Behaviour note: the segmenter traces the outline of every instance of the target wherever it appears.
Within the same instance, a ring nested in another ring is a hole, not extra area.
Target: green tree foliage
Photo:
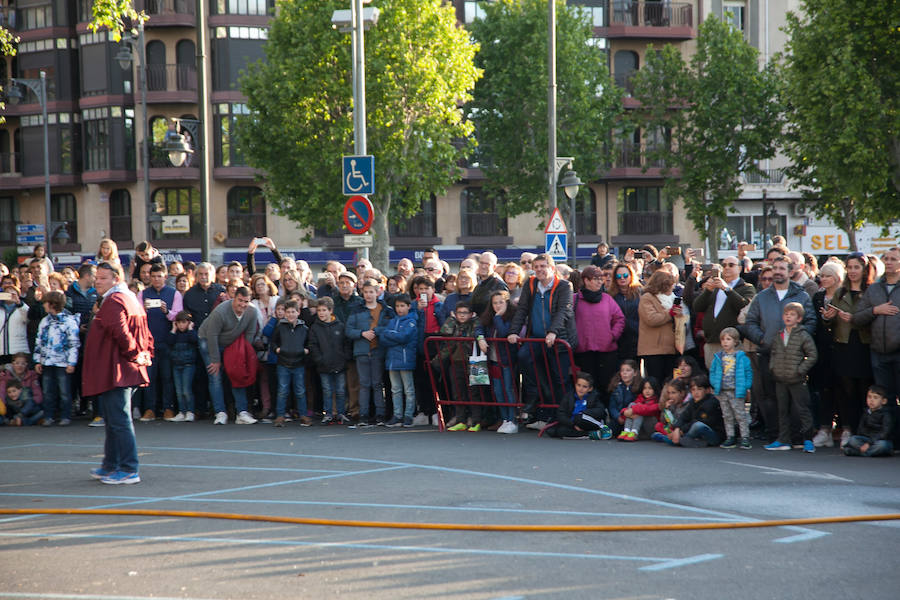
[[[740,173],[757,171],[756,161],[773,156],[781,127],[775,71],[767,66],[760,71],[758,51],[745,42],[741,34],[726,23],[711,16],[699,28],[696,54],[686,63],[678,50],[668,45],[658,52],[648,47],[646,66],[634,75],[634,97],[642,106],[632,114],[634,124],[643,128],[645,132],[670,131],[673,142],[648,146],[648,159],[664,161],[667,191],[674,197],[680,197],[695,228],[705,239],[716,240],[730,208],[739,197],[741,188]],[[717,258],[717,244],[711,244],[712,259]]]
[[[486,188],[491,193],[504,195],[506,214],[543,213],[547,205],[548,123],[548,0],[498,0],[481,3],[485,16],[470,25],[471,36],[481,45],[475,64],[485,72],[475,88],[474,97],[468,108],[470,118],[475,122],[478,145],[476,155],[487,178]],[[584,179],[593,179],[609,161],[609,133],[621,108],[621,92],[609,77],[604,53],[596,46],[589,43],[592,36],[591,27],[578,8],[557,0],[557,146],[559,155],[576,157],[574,166]]]
[[[865,2],[858,0],[804,0],[799,14],[789,13],[786,30],[790,37],[783,57],[784,101],[787,108],[786,152],[793,162],[789,174],[797,186],[818,201],[813,205],[818,216],[827,217],[848,234],[852,249],[856,249],[855,231],[867,222],[885,226],[900,218],[900,58],[900,2]]]
[[[366,32],[366,88],[368,152],[375,157],[375,194],[371,199],[375,208],[373,264],[385,269],[389,244],[388,218],[395,223],[418,212],[423,200],[440,193],[460,177],[457,163],[465,154],[473,128],[459,108],[469,97],[479,73],[472,62],[477,48],[457,25],[453,6],[440,0],[384,0],[374,3],[382,13],[376,26]],[[250,66],[240,83],[252,114],[237,124],[238,142],[250,165],[265,170],[265,194],[277,211],[301,225],[339,230],[342,218],[341,155],[353,153],[350,35],[331,28],[332,11],[346,7],[346,0],[284,0],[271,26],[265,60]]]

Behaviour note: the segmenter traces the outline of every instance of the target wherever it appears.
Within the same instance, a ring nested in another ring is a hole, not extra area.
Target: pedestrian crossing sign
[[[563,233],[545,233],[546,240],[545,243],[545,253],[556,259],[567,260],[567,234]]]

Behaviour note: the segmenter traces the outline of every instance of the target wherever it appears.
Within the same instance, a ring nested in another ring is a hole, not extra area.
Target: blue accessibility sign
[[[370,195],[374,194],[374,157],[371,155],[364,155],[360,156],[342,156],[342,193],[349,196],[358,195]]]

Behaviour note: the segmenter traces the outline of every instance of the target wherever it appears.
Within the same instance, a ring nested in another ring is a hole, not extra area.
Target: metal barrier
[[[574,385],[577,371],[571,346],[564,340],[557,339],[554,343],[554,352],[536,352],[535,347],[546,347],[545,338],[519,338],[519,343],[515,345],[509,343],[507,338],[485,338],[489,345],[505,345],[507,352],[502,352],[498,346],[496,355],[500,360],[505,353],[508,363],[497,363],[500,369],[512,369],[515,403],[499,402],[494,393],[493,376],[489,386],[469,386],[471,390],[477,390],[478,399],[459,400],[453,397],[451,380],[452,364],[448,357],[438,359],[449,344],[468,344],[465,366],[465,377],[468,384],[469,365],[468,358],[477,342],[474,338],[464,337],[432,336],[424,340],[425,364],[433,393],[441,431],[445,430],[443,407],[464,405],[498,407],[503,406],[523,407],[521,388],[517,360],[520,347],[527,344],[532,366],[535,370],[538,401],[535,408],[556,408],[559,404],[557,388],[566,389],[563,381],[553,382],[553,371],[548,354],[555,358],[555,370],[562,378],[564,370],[557,347],[561,347],[566,353],[569,363],[568,371]]]

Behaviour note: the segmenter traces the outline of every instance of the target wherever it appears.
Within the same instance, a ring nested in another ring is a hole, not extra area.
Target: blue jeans
[[[293,367],[289,367],[278,365],[277,368],[278,390],[277,395],[276,416],[286,416],[286,404],[292,388],[297,404],[297,410],[301,416],[306,416],[307,407],[305,381],[305,366]]]
[[[697,439],[704,439],[709,446],[718,446],[722,441],[718,434],[706,424],[698,421],[694,423],[684,435],[686,437]]]
[[[499,409],[502,421],[515,421],[516,417],[516,408],[510,405],[516,402],[516,397],[513,384],[513,374],[512,369],[501,367],[501,378],[491,378],[494,397],[496,402],[500,404]]]
[[[337,373],[320,373],[320,378],[323,394],[323,409],[326,414],[330,413],[335,416],[345,414],[346,406],[346,371],[341,371]],[[331,413],[332,403],[332,396],[334,396],[334,412]]]
[[[163,409],[172,410],[175,405],[175,395],[172,378],[172,367],[168,347],[161,343],[155,345],[152,364],[148,367],[149,386],[144,389],[143,409],[156,411],[159,400]]]
[[[226,411],[224,396],[223,378],[224,374],[224,368],[220,360],[220,370],[215,374],[208,374],[209,386],[209,390],[213,406],[214,412],[218,413]],[[239,413],[247,410],[248,403],[246,393],[246,388],[242,388],[232,387],[232,391],[235,401],[235,411]],[[211,363],[208,348],[208,344],[206,340],[201,338],[199,341],[199,348],[204,365],[208,367]]]
[[[861,435],[852,435],[848,441],[847,445],[844,449],[845,454],[865,456],[869,457],[874,456],[891,456],[893,452],[893,445],[891,441],[887,440],[882,440],[874,441],[869,437]],[[871,446],[864,452],[861,451],[861,446],[867,443]]]
[[[355,357],[360,384],[359,401],[359,411],[360,419],[368,418],[370,406],[370,401],[374,400],[375,405],[376,417],[384,417],[385,409],[383,382],[384,363],[382,358],[373,354]]]
[[[53,366],[44,366],[42,372],[42,385],[44,397],[43,401],[46,418],[55,418],[57,404],[59,409],[59,419],[71,419],[71,376],[67,373],[65,367]]]
[[[138,473],[138,457],[136,440],[131,415],[131,398],[136,388],[128,387],[124,388],[114,388],[104,393],[99,396],[105,420],[105,444],[102,468],[109,471],[121,471],[131,473]]]
[[[412,370],[390,370],[389,374],[391,385],[393,412],[393,416],[398,419],[405,417],[412,418],[414,414],[416,404],[415,397],[415,388]],[[404,410],[404,393],[406,398],[406,406]]]
[[[186,365],[173,365],[172,370],[173,377],[178,406],[180,412],[194,412],[195,408],[194,403],[194,398],[192,386],[196,367],[193,362]]]

